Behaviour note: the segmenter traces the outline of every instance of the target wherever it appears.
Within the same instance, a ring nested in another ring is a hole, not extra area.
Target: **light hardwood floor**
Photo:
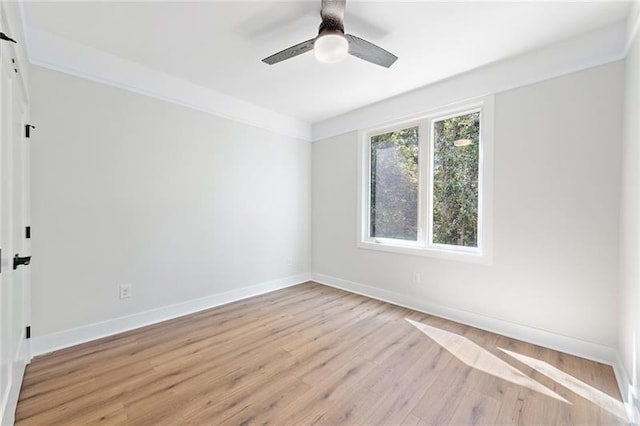
[[[623,424],[624,412],[611,367],[518,341],[435,317],[313,283],[307,283],[56,352],[35,359],[28,365],[17,409],[17,424],[133,424],[140,425],[163,424],[411,424]]]

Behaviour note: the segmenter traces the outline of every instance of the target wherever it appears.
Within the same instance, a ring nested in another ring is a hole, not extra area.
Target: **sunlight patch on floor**
[[[573,392],[623,420],[627,421],[626,411],[623,403],[603,392],[585,383],[544,361],[501,348],[497,348],[505,353],[534,369],[540,373],[553,380]]]
[[[405,318],[410,323],[449,352],[454,356],[469,366],[504,380],[530,389],[565,403],[572,404],[566,399],[526,375],[509,364],[467,338],[454,333],[450,332]]]

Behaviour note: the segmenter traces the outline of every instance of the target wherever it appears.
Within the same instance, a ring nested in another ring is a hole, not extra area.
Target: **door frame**
[[[29,143],[25,133],[25,126],[29,121],[29,96],[27,83],[24,73],[27,69],[19,46],[9,41],[0,41],[0,66],[3,80],[5,72],[11,95],[9,111],[2,111],[0,102],[0,135],[8,135],[7,140],[0,139],[0,175],[5,181],[0,188],[0,240],[1,245],[0,299],[3,294],[10,300],[1,301],[0,310],[7,310],[0,315],[10,318],[10,333],[0,335],[0,358],[5,357],[3,363],[7,362],[6,370],[0,370],[0,374],[7,374],[7,389],[0,403],[0,421],[2,425],[11,425],[14,421],[16,408],[25,368],[31,359],[30,343],[26,335],[26,328],[30,323],[30,270],[23,267],[13,270],[13,257],[17,252],[22,256],[30,254],[30,240],[26,238],[24,227],[30,225],[29,154]],[[17,40],[21,29],[18,23],[11,28],[6,3],[0,0],[0,31]],[[13,213],[19,202],[19,218]],[[16,285],[20,285],[20,291],[16,291]],[[17,295],[21,299],[14,303]],[[15,187],[18,182],[21,188]],[[20,177],[15,179],[17,172]]]

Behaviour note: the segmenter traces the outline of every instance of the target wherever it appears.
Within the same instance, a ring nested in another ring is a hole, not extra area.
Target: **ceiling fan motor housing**
[[[338,18],[329,15],[329,16],[325,15],[319,27],[319,36],[327,34],[333,34],[338,33],[344,35],[344,26],[342,20]]]

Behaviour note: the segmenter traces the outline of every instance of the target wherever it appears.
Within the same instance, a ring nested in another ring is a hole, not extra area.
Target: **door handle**
[[[16,270],[19,265],[28,265],[30,264],[31,256],[20,257],[18,254],[15,254],[13,261],[13,269]]]

